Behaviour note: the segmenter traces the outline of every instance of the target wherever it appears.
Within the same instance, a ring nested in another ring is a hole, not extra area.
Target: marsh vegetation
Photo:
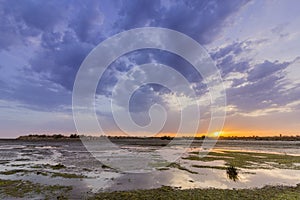
[[[258,194],[263,199],[296,199],[300,196],[298,183],[300,179],[300,155],[299,144],[295,142],[274,143],[270,142],[256,143],[241,141],[220,142],[213,151],[209,152],[206,157],[199,157],[199,146],[193,146],[178,159],[173,162],[162,162],[162,165],[155,165],[152,172],[137,174],[131,174],[116,170],[113,165],[106,163],[101,163],[92,157],[86,150],[80,141],[76,140],[42,141],[12,141],[10,146],[6,140],[2,143],[0,154],[0,198],[21,198],[28,199],[32,198],[43,199],[75,199],[73,197],[97,199],[179,199],[216,199],[216,196],[233,199],[257,199]],[[134,139],[132,147],[128,138],[122,147],[130,150],[153,151],[170,140],[164,139],[151,139],[149,143],[154,145],[145,146],[146,140],[137,141]],[[246,143],[251,150],[243,150]],[[115,153],[107,151],[108,156]],[[271,187],[265,185],[276,185]]]

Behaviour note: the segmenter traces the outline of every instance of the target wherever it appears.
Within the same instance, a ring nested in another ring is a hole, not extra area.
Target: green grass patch
[[[28,164],[12,164],[9,166],[16,167],[23,167],[27,165]]]
[[[212,169],[225,170],[228,168],[224,166],[214,166],[200,165],[192,165],[192,167],[199,168],[207,168]]]
[[[48,164],[44,164],[40,165],[35,165],[30,168],[34,168],[37,169],[45,168],[49,168],[55,170],[65,169],[66,167],[65,165],[61,164],[52,165]]]
[[[92,170],[87,168],[83,168],[83,170],[89,172],[94,171]]]
[[[205,200],[222,200],[226,199],[235,200],[254,200],[252,199],[261,200],[269,199],[276,200],[280,200],[284,199],[293,200],[300,200],[300,185],[299,185],[295,187],[281,186],[266,186],[262,188],[258,189],[241,189],[237,190],[223,189],[194,189],[180,190],[165,186],[157,189],[145,190],[124,191],[112,192],[107,192],[99,193],[94,196],[90,197],[90,199],[102,200],[106,199],[115,200],[123,199],[121,200],[147,200],[160,199],[175,200],[182,199]]]
[[[63,173],[55,172],[54,174],[53,172],[51,176],[53,177],[57,177],[68,178],[68,179],[73,178],[86,178],[86,176],[82,175],[75,174],[69,173]]]
[[[38,175],[47,176],[48,174],[46,172],[40,171],[36,171],[37,176]]]
[[[186,171],[193,174],[198,174],[198,172],[192,171],[184,167],[177,163],[173,163],[175,162],[171,163],[168,165],[167,166],[167,167],[176,168],[180,170]]]
[[[169,170],[171,168],[166,167],[162,167],[160,168],[156,168],[156,170],[163,171]]]
[[[6,180],[0,179],[0,198],[10,199],[11,197],[16,198],[20,198],[29,199],[34,197],[37,195],[41,195],[46,199],[54,199],[52,198],[58,199],[65,196],[72,188],[71,186],[51,185],[42,185],[22,180]]]
[[[31,166],[31,168],[35,169],[39,169],[43,168],[43,165],[33,165],[35,166]]]
[[[58,164],[56,165],[48,165],[51,169],[56,170],[64,169],[67,167],[62,164]]]
[[[26,173],[30,172],[30,171],[23,169],[15,169],[13,170],[12,170],[0,172],[0,174],[5,175],[11,175],[19,173]]]
[[[102,169],[113,169],[113,168],[107,165],[103,164],[102,163],[102,167],[101,165]]]
[[[15,161],[30,161],[30,159],[26,158],[22,158],[18,159],[15,159]]]
[[[265,169],[277,168],[284,169],[293,169],[300,170],[300,166],[293,165],[296,163],[300,163],[300,156],[296,156],[280,154],[262,153],[250,152],[228,151],[221,152],[209,152],[207,156],[203,157],[200,157],[198,152],[191,152],[189,156],[182,159],[199,161],[208,162],[219,160],[224,160],[227,166],[234,166],[240,168],[250,168],[254,169],[258,168]]]

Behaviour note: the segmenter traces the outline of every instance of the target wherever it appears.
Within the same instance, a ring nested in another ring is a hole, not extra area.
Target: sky
[[[58,133],[67,134],[76,133],[72,110],[72,92],[76,75],[84,59],[97,45],[115,34],[135,28],[150,27],[161,27],[178,31],[192,38],[203,46],[213,60],[218,69],[224,84],[227,102],[226,107],[227,113],[222,135],[248,136],[257,135],[300,135],[300,15],[299,10],[300,4],[298,0],[279,1],[275,0],[264,1],[228,0],[221,1],[155,0],[94,1],[64,0],[41,1],[33,0],[0,0],[0,138],[12,138],[27,134],[49,134]],[[121,77],[138,65],[149,63],[160,63],[167,65],[181,73],[189,82],[195,92],[197,101],[201,101],[200,117],[187,120],[201,122],[197,133],[206,134],[210,118],[210,93],[201,76],[197,74],[191,65],[183,59],[169,52],[153,49],[144,49],[131,52],[121,56],[108,67],[98,85],[95,97],[95,105],[99,122],[106,133],[113,135],[122,135],[120,128],[115,123],[110,106],[113,88]],[[186,95],[180,96],[164,87],[156,84],[148,84],[139,88],[131,98],[129,105],[123,104],[123,99],[119,99],[118,105],[121,109],[129,106],[131,117],[140,127],[149,124],[149,108],[155,104],[163,105],[169,117],[160,134],[171,134],[177,131],[180,118],[177,104],[173,99],[180,98],[188,105],[193,103],[196,99]]]

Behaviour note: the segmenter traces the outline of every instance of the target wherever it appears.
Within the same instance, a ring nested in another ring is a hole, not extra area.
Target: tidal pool
[[[68,197],[83,197],[97,192],[114,191],[134,190],[139,189],[152,189],[167,186],[180,189],[203,188],[234,189],[251,188],[259,188],[269,185],[279,185],[294,186],[300,183],[300,159],[299,142],[276,142],[263,142],[227,141],[218,142],[213,151],[203,158],[198,157],[199,150],[201,150],[196,142],[178,159],[174,162],[154,166],[150,169],[137,173],[123,172],[101,163],[90,154],[85,148],[80,141],[74,141],[70,142],[62,141],[36,141],[0,140],[0,180],[24,181],[28,181],[33,184],[39,184],[43,186],[62,186],[69,187],[67,191]],[[160,145],[131,145],[127,143],[121,147],[128,150],[146,154],[160,149]],[[180,145],[176,147],[170,147],[170,151],[165,151],[163,156],[178,156],[178,149],[182,148]],[[95,152],[108,157],[117,157],[119,153],[111,150]],[[228,171],[230,167],[234,168],[233,172],[237,172],[235,180],[229,178]]]

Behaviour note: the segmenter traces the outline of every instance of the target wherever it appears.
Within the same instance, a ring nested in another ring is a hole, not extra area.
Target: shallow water
[[[239,169],[238,181],[235,182],[227,178],[226,170],[206,168],[198,168],[192,167],[192,165],[219,166],[224,166],[224,161],[218,160],[207,162],[181,159],[175,160],[181,166],[198,173],[196,174],[175,168],[170,168],[167,170],[156,170],[157,167],[136,173],[126,173],[107,168],[103,168],[101,163],[90,154],[85,148],[80,141],[29,141],[7,140],[0,140],[0,172],[3,172],[17,169],[28,170],[22,174],[22,172],[9,175],[1,174],[0,179],[29,180],[37,183],[53,185],[57,184],[73,186],[73,194],[76,196],[91,192],[121,190],[144,189],[156,188],[165,185],[184,189],[189,188],[208,188],[212,187],[225,189],[226,188],[243,188],[262,187],[265,185],[295,185],[300,183],[300,174],[298,170],[288,169],[261,169],[258,167],[255,169]],[[279,142],[263,141],[219,141],[215,147],[214,151],[219,152],[223,150],[261,152],[300,155],[300,142],[290,141]],[[160,146],[140,146],[122,145],[122,149],[134,152],[138,154],[146,154],[160,149]],[[108,159],[121,157],[121,150],[115,151],[113,149],[105,150],[95,151],[94,154]],[[177,150],[182,150],[182,146],[177,146],[167,147],[162,156],[167,157],[178,156]],[[74,178],[52,177],[52,174],[57,172],[77,174],[85,176],[85,178]],[[196,141],[182,156],[187,156],[189,151],[201,150],[200,145]],[[53,169],[45,166],[50,165],[62,164],[66,168],[58,169]],[[46,172],[46,175],[37,174],[38,171]],[[44,166],[41,168],[34,168],[37,166]],[[300,163],[294,163],[296,167]]]

